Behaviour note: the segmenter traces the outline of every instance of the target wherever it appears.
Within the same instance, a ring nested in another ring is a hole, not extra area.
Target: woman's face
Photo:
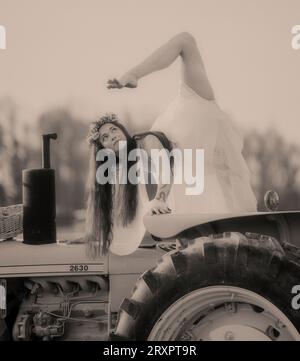
[[[103,147],[106,148],[110,149],[117,153],[119,150],[119,142],[122,141],[127,141],[126,137],[122,130],[119,127],[112,123],[108,123],[103,125],[100,129],[99,134],[99,139]]]

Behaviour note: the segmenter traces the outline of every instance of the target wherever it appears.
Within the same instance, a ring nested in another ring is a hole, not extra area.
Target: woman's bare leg
[[[139,79],[147,75],[165,68],[172,64],[179,55],[182,59],[183,69],[182,76],[187,85],[191,87],[197,94],[209,100],[215,99],[212,88],[208,80],[200,53],[195,40],[189,33],[184,32],[179,34],[172,38],[165,44],[159,48],[141,63],[128,72],[120,79],[119,86],[115,86],[111,80],[110,83],[110,88],[126,86],[125,82],[129,79],[132,79],[132,84],[134,84],[134,78]]]

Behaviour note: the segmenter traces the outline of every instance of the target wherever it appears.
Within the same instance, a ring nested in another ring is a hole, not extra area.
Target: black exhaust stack
[[[42,169],[29,169],[23,170],[22,176],[23,188],[23,236],[24,240],[23,243],[32,245],[43,244],[56,243],[56,212],[55,189],[55,173],[54,169],[51,169],[50,158],[50,139],[57,139],[57,133],[43,135],[43,146]]]

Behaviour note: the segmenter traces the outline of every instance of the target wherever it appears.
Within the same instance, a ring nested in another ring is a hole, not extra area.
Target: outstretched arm
[[[147,75],[165,68],[172,64],[179,55],[182,59],[183,69],[182,74],[183,80],[199,95],[209,100],[214,99],[213,91],[206,74],[203,62],[195,39],[188,33],[184,32],[177,35],[163,45],[148,57],[140,64],[130,70],[122,77],[119,80],[115,79],[108,81],[108,88],[136,87],[139,79]]]
[[[158,164],[153,164],[160,168],[155,170],[158,174],[156,180],[157,188],[155,197],[149,203],[149,208],[150,214],[157,214],[170,213],[171,211],[167,204],[167,199],[172,186],[173,178],[171,167],[168,168],[166,164],[164,164],[162,159]],[[152,135],[148,135],[140,141],[143,149],[147,152],[152,167],[153,165],[151,157],[152,156],[151,151],[155,149],[161,153],[166,150],[156,136]],[[171,172],[165,176],[165,178],[162,173],[167,171]],[[167,161],[169,162],[168,156],[166,154]],[[154,171],[151,167],[151,172]],[[164,156],[163,152],[161,155]]]

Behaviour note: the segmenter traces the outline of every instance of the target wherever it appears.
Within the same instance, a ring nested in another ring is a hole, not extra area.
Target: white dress
[[[250,174],[242,154],[242,138],[235,129],[230,119],[219,107],[215,101],[209,101],[201,97],[183,82],[178,96],[156,120],[150,130],[163,132],[173,144],[173,146],[182,150],[187,149],[204,149],[204,192],[198,195],[186,195],[185,191],[187,186],[184,182],[180,184],[173,184],[167,201],[173,213],[182,214],[192,214],[197,213],[208,214],[256,212],[257,206],[256,199],[250,185]],[[126,255],[135,251],[141,242],[145,233],[143,218],[148,210],[148,199],[144,184],[138,184],[138,206],[135,219],[127,227],[123,227],[118,219],[118,210],[114,209],[113,241],[110,247],[111,252],[118,255]],[[116,184],[115,205],[122,196]]]
[[[186,84],[182,83],[177,97],[155,121],[151,129],[165,133],[175,148],[183,149],[192,149],[194,157],[195,149],[204,149],[204,191],[198,195],[185,195],[187,184],[173,184],[168,200],[173,213],[183,214],[200,213],[234,213],[255,212],[257,208],[257,203],[250,184],[250,174],[242,153],[243,140],[230,119],[214,100],[206,100],[200,96]]]

